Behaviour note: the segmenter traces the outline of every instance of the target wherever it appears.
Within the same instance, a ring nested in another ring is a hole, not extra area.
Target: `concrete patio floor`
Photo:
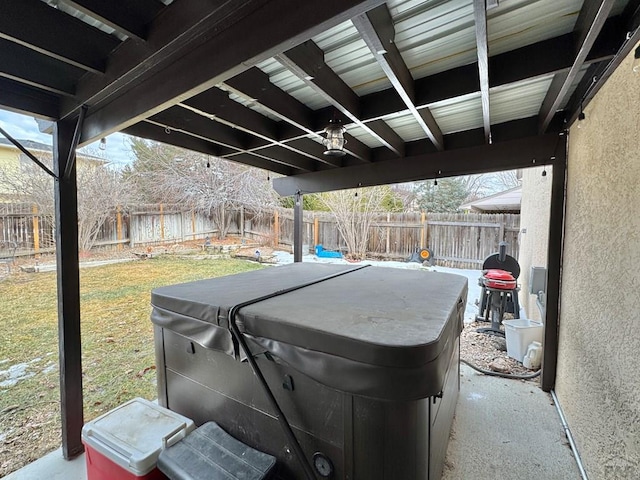
[[[540,389],[537,383],[483,376],[465,365],[461,367],[461,390],[442,480],[529,480],[550,479],[559,480],[580,478],[580,473],[565,436],[562,425],[551,397]],[[4,480],[86,480],[84,454],[70,462],[63,460],[61,451],[57,450],[16,472],[7,476]]]
[[[525,381],[486,376],[476,372],[466,365],[462,365],[460,397],[457,406],[442,480],[531,480],[548,479],[559,480],[580,479],[581,475],[565,434],[561,421],[551,396],[540,389],[537,381]]]

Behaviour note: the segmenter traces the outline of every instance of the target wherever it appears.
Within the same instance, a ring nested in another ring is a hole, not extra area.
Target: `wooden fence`
[[[131,246],[157,244],[202,239],[215,236],[217,231],[210,218],[205,215],[192,211],[185,211],[175,206],[153,205],[138,205],[127,210],[119,208],[113,211],[102,227],[95,242],[95,247],[105,247],[122,248],[122,244]],[[0,203],[0,242],[15,242],[18,246],[17,255],[30,255],[55,251],[55,235],[54,222],[50,215],[42,214],[35,205],[23,204]],[[241,212],[231,212],[231,225],[229,233],[238,236]]]
[[[517,258],[519,250],[518,236],[520,216],[513,214],[465,214],[383,213],[376,216],[370,230],[367,253],[370,258],[405,260],[417,249],[426,247],[431,249],[438,265],[465,268],[479,269],[487,256],[497,251],[500,241],[506,241],[509,245],[507,252]],[[116,209],[101,230],[95,246],[120,248],[124,245],[135,246],[197,240],[215,236],[217,232],[210,218],[205,215],[174,206],[158,205],[140,205],[127,210]],[[0,204],[0,241],[12,241],[18,243],[18,254],[43,253],[54,249],[54,230],[51,218],[40,214],[35,206],[20,204]],[[241,236],[250,241],[281,248],[291,248],[293,244],[293,210],[281,208],[273,212],[247,213],[243,210],[228,212],[232,219],[229,234]],[[333,215],[326,212],[303,212],[303,244],[306,251],[313,252],[315,245],[322,244],[326,250],[347,250],[339,232]]]
[[[449,266],[459,268],[480,269],[485,258],[498,250],[499,243],[505,240],[508,244],[507,253],[517,258],[519,251],[519,243],[518,239],[520,216],[516,214],[463,214],[385,213],[377,216],[370,230],[367,252],[368,257],[393,260],[405,260],[417,249],[425,247],[431,249],[438,265]],[[346,246],[338,231],[333,214],[321,212],[303,212],[303,248],[311,253],[316,244],[322,244],[326,250],[346,250]],[[259,220],[248,219],[244,235],[254,239],[269,239],[268,244],[293,246],[293,214],[291,210],[282,209],[269,216],[264,216]]]

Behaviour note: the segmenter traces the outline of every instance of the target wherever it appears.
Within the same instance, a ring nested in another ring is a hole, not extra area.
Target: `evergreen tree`
[[[436,182],[431,180],[416,183],[415,192],[420,210],[432,213],[437,213],[456,212],[459,206],[463,204],[468,194],[465,184],[460,178],[442,178]]]

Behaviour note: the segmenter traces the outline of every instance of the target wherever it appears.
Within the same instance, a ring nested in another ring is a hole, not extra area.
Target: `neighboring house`
[[[0,138],[0,170],[3,174],[0,177],[0,202],[6,202],[19,201],[20,199],[13,189],[3,181],[4,174],[11,175],[15,175],[19,172],[23,159],[20,157],[26,157],[14,145],[4,138]],[[41,143],[24,140],[19,141],[37,157],[51,156],[51,147]],[[30,158],[28,161],[31,162]]]
[[[518,186],[502,192],[497,193],[493,195],[469,202],[460,206],[459,209],[466,212],[481,213],[520,213],[522,197],[522,187]]]
[[[15,177],[24,167],[34,165],[34,162],[24,154],[7,139],[0,137],[0,171],[5,174]],[[50,165],[52,156],[52,146],[29,140],[19,140],[20,143],[31,153],[45,164]],[[16,193],[15,189],[8,185],[3,180],[4,175],[0,174],[0,202],[18,202],[24,200],[22,196]],[[82,154],[77,155],[77,162],[78,168],[85,168],[91,166],[99,166],[107,164],[105,160],[92,155]]]

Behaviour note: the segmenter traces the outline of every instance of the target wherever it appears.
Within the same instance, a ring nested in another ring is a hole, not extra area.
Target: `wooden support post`
[[[555,388],[557,366],[560,305],[561,276],[564,230],[564,222],[566,198],[565,194],[567,169],[566,156],[561,157],[553,163],[551,201],[547,262],[547,288],[544,333],[544,339],[541,384],[542,389],[547,392]],[[563,136],[562,148],[566,153],[566,134]]]
[[[274,247],[277,248],[279,244],[279,233],[280,229],[279,222],[279,212],[275,209],[274,216],[274,232],[273,236],[274,240]]]
[[[294,262],[302,262],[302,246],[303,242],[302,235],[303,213],[303,195],[299,192],[295,194],[294,217],[294,238],[293,242]]]
[[[195,241],[196,235],[196,225],[195,210],[192,210],[191,215],[192,234],[192,239],[194,239]]]
[[[78,244],[77,185],[75,162],[75,147],[73,146],[74,122],[61,121],[54,124],[53,147],[53,162],[54,172],[58,178],[54,183],[55,209],[58,307],[58,320],[62,438],[62,449],[64,458],[70,459],[83,452],[84,448],[81,440],[81,430],[84,424],[82,383],[80,301]],[[68,166],[68,161],[72,161],[72,165]]]
[[[32,224],[33,226],[33,235],[34,251],[36,256],[39,255],[40,246],[39,223],[38,208],[35,204],[32,206],[33,220]]]
[[[421,233],[420,248],[428,248],[425,242],[427,238],[426,233],[426,225],[427,227],[426,220],[426,216],[425,212],[421,212],[421,222],[422,226]]]
[[[116,209],[116,233],[118,242],[117,246],[117,250],[122,250],[124,246],[120,242],[123,238],[122,217],[121,208],[122,207],[118,205]]]
[[[163,205],[161,202],[160,207],[160,236],[161,242],[164,242],[165,235],[164,222],[164,212]]]
[[[319,221],[318,217],[314,215],[314,243],[313,247],[317,246],[320,242],[319,241]]]

